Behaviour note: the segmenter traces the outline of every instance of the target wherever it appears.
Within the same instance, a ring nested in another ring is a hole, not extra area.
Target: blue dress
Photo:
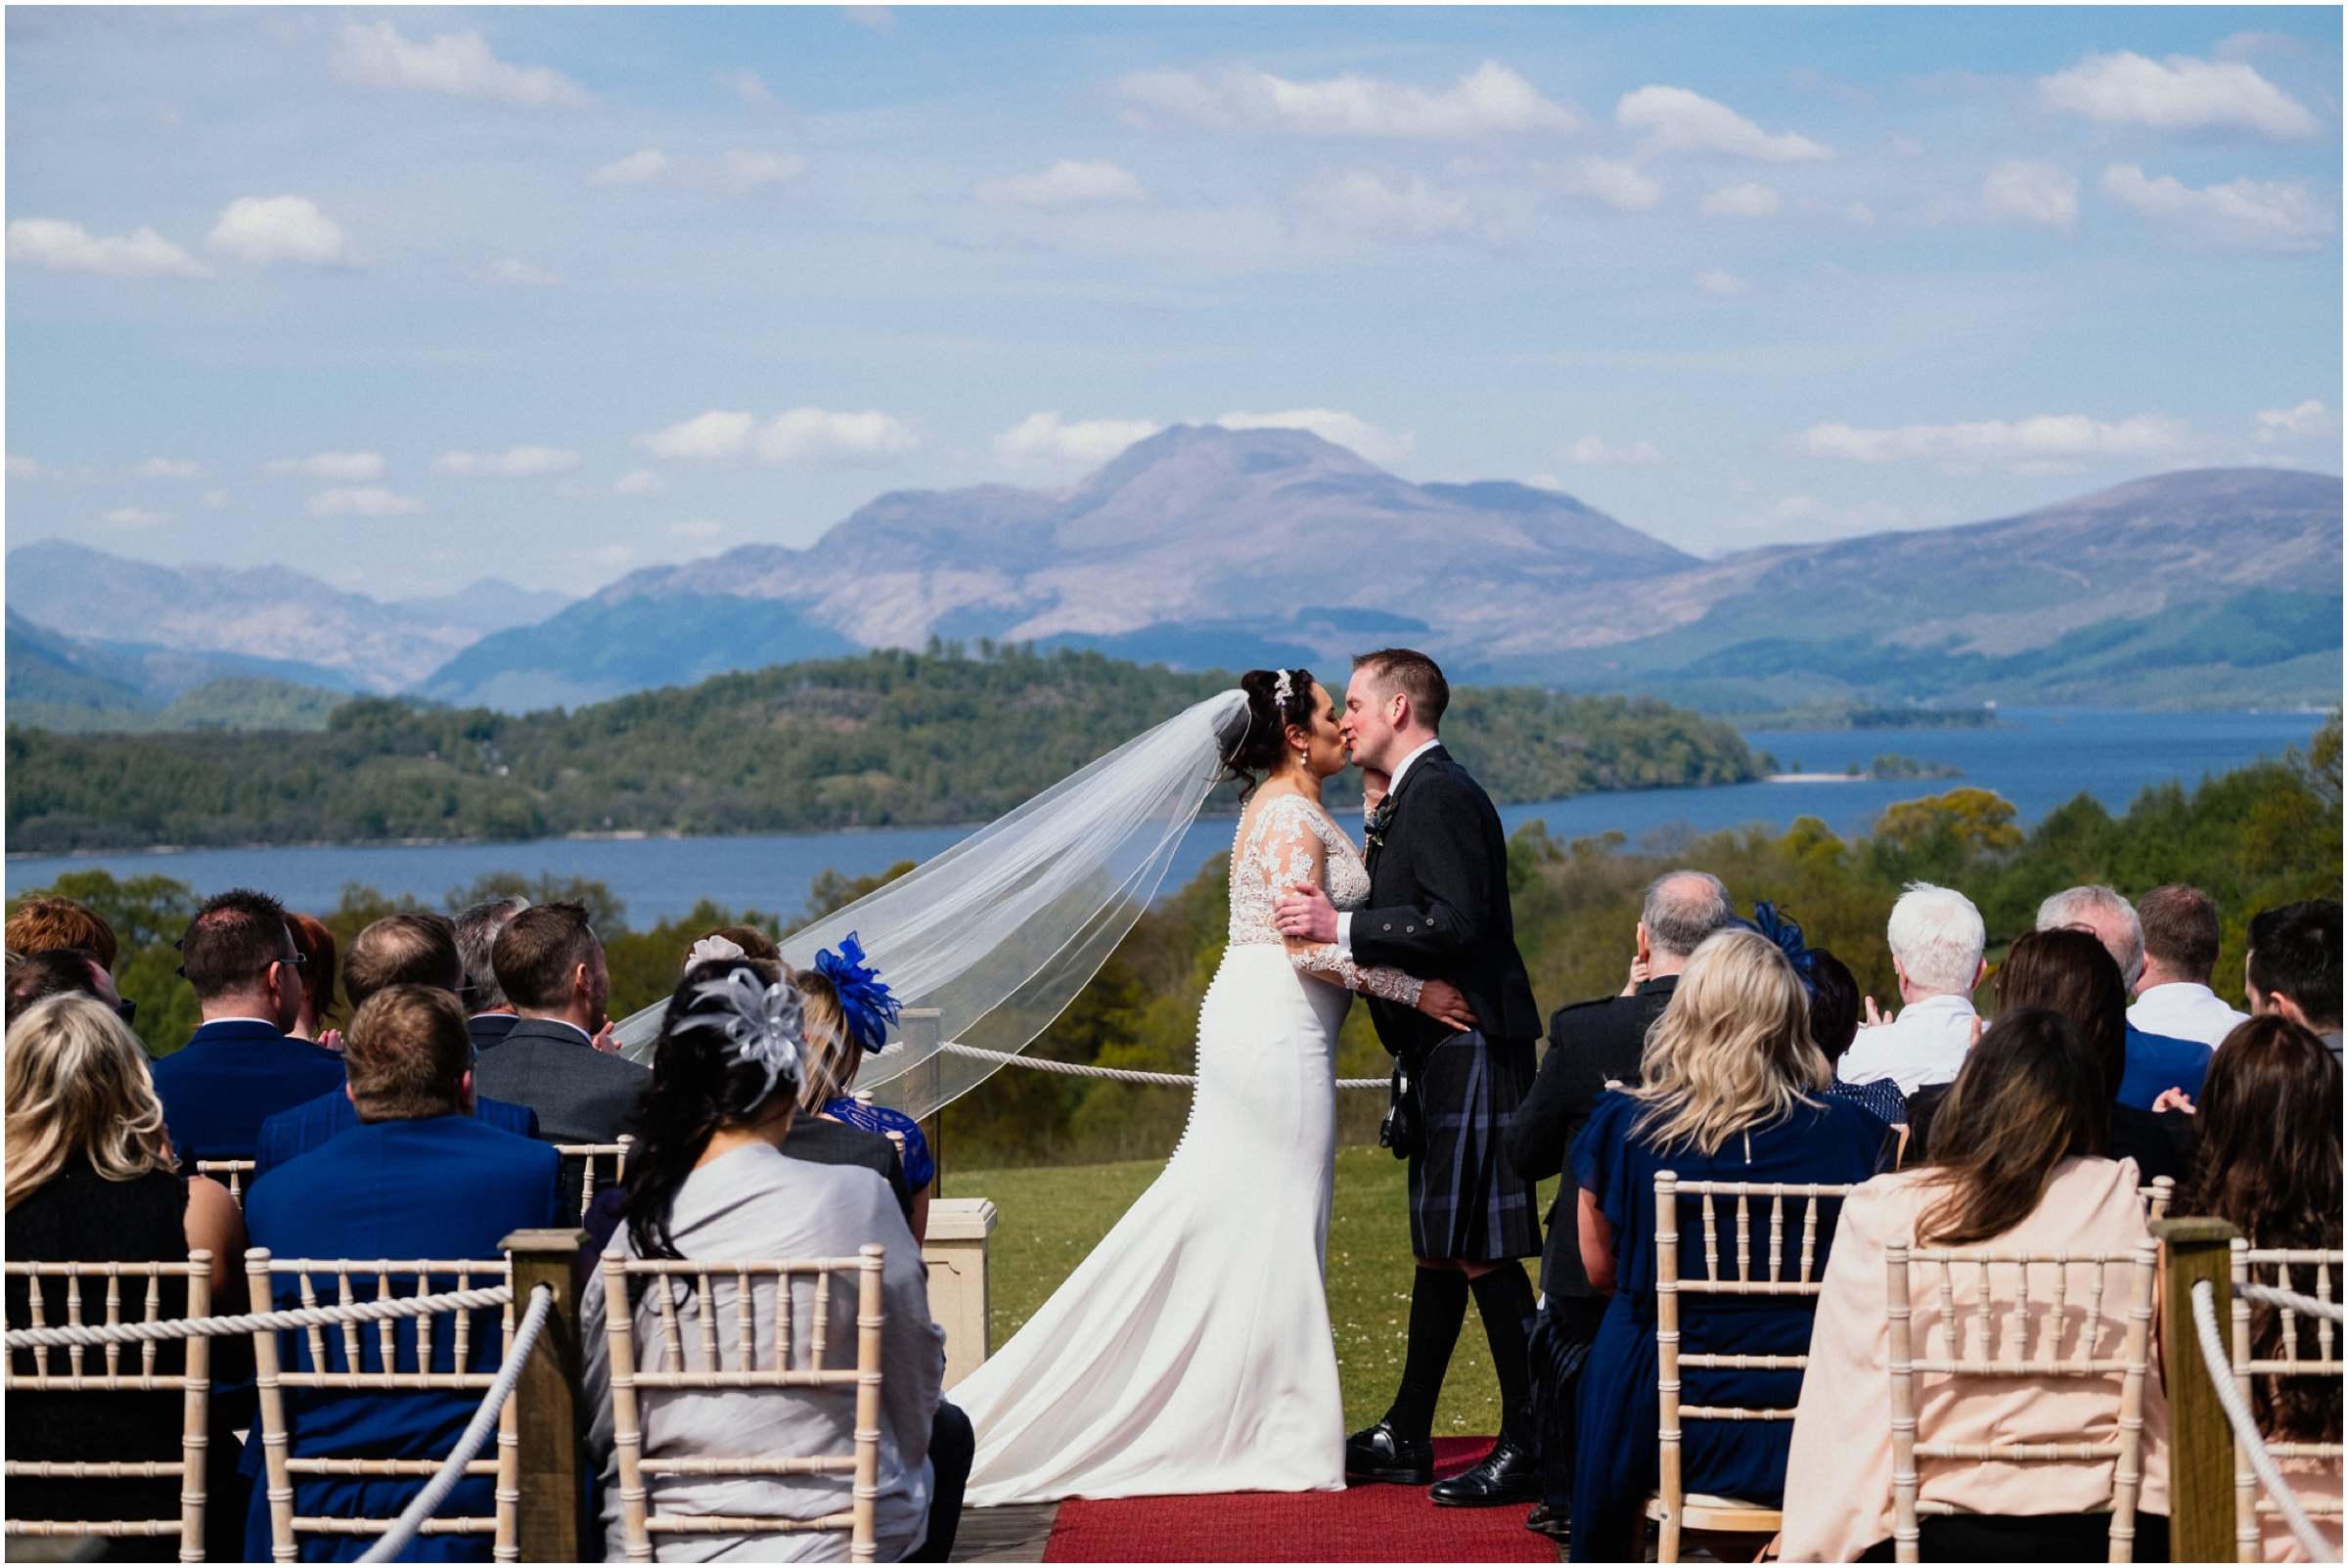
[[[1664,1153],[1633,1129],[1648,1106],[1619,1092],[1604,1094],[1571,1151],[1573,1173],[1613,1228],[1617,1283],[1586,1364],[1579,1399],[1570,1555],[1573,1562],[1629,1560],[1642,1511],[1658,1483],[1659,1405],[1655,1333],[1654,1174],[1669,1169],[1688,1181],[1857,1184],[1889,1166],[1885,1125],[1845,1099],[1796,1104],[1787,1120],[1731,1137],[1714,1157],[1687,1145]],[[1791,1422],[1684,1421],[1681,1470],[1686,1489],[1775,1506],[1782,1501]],[[1807,1353],[1815,1298],[1681,1296],[1683,1349],[1721,1354],[1788,1355]],[[1799,1397],[1800,1372],[1688,1368],[1682,1372],[1682,1402],[1793,1409]],[[1699,1199],[1680,1200],[1682,1275],[1702,1272],[1703,1254]],[[1812,1277],[1822,1277],[1839,1202],[1822,1203],[1820,1240]],[[1734,1210],[1718,1210],[1724,1272],[1733,1269]],[[1765,1219],[1755,1225],[1755,1270],[1761,1271],[1767,1232]]]
[[[894,1133],[903,1138],[902,1162],[907,1188],[916,1193],[931,1184],[935,1174],[935,1165],[918,1121],[888,1107],[867,1104],[845,1096],[827,1101],[822,1113],[831,1119],[885,1136]]]

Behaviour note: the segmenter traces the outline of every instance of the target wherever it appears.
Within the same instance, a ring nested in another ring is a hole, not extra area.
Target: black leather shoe
[[[1534,1505],[1525,1522],[1525,1527],[1530,1531],[1541,1534],[1563,1544],[1570,1538],[1569,1518],[1565,1509],[1555,1507],[1545,1501]]]
[[[1430,1487],[1429,1499],[1439,1506],[1485,1507],[1526,1503],[1540,1499],[1541,1477],[1537,1456],[1505,1441],[1496,1444],[1487,1456],[1463,1474]]]
[[[1433,1481],[1433,1460],[1431,1440],[1403,1438],[1386,1419],[1347,1439],[1345,1453],[1345,1473],[1348,1481],[1372,1481],[1422,1487]]]

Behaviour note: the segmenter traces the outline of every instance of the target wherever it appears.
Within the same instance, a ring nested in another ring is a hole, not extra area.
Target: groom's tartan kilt
[[[1533,1189],[1510,1165],[1503,1146],[1510,1122],[1532,1085],[1536,1068],[1534,1040],[1489,1044],[1477,1030],[1453,1035],[1427,1052],[1418,1067],[1426,1147],[1407,1164],[1413,1252],[1418,1258],[1491,1262],[1541,1255],[1542,1246]]]

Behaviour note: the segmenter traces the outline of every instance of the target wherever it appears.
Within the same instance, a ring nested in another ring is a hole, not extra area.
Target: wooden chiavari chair
[[[603,1258],[613,1429],[624,1547],[629,1561],[653,1561],[655,1538],[665,1535],[745,1535],[845,1531],[851,1562],[875,1561],[883,1316],[882,1246],[871,1243],[854,1258],[743,1261],[634,1259],[615,1248]],[[677,1393],[854,1390],[852,1452],[845,1455],[768,1455],[660,1459],[643,1454],[646,1409],[655,1401]],[[851,1477],[849,1510],[810,1518],[716,1515],[661,1511],[653,1506],[649,1487],[665,1477],[843,1475]],[[829,1367],[835,1277],[856,1279],[856,1355],[853,1366]],[[640,1280],[656,1304],[660,1327],[658,1369],[640,1370],[630,1280]],[[770,1365],[759,1366],[757,1318],[762,1284],[771,1310],[766,1331]],[[688,1293],[691,1330],[681,1323],[679,1293]],[[794,1301],[793,1280],[810,1285],[803,1309]]]
[[[553,1144],[564,1161],[564,1170],[566,1177],[576,1168],[579,1172],[579,1213],[583,1221],[598,1194],[604,1187],[624,1183],[625,1164],[634,1141],[630,1135],[621,1135],[615,1142],[609,1143]],[[610,1160],[610,1178],[609,1182],[598,1182],[598,1160]]]
[[[2174,1201],[2176,1185],[2172,1177],[2162,1176],[2154,1178],[2150,1184],[2140,1188],[2140,1195],[2146,1205],[2148,1222],[2165,1219]]]
[[[5,1475],[11,1480],[113,1482],[177,1478],[180,1486],[177,1517],[123,1520],[6,1520],[9,1538],[177,1538],[179,1561],[203,1561],[210,1391],[210,1336],[186,1338],[176,1357],[157,1342],[20,1351],[10,1355],[4,1385],[10,1397],[22,1393],[102,1394],[177,1392],[182,1395],[182,1428],[179,1460],[6,1460]],[[210,1316],[211,1253],[202,1249],[190,1252],[186,1262],[117,1263],[6,1263],[6,1277],[26,1282],[27,1321],[10,1326],[42,1327],[87,1325],[83,1281],[105,1279],[104,1325]],[[50,1322],[43,1281],[64,1279],[65,1322]],[[184,1312],[165,1313],[162,1285],[167,1278],[185,1279]],[[124,1317],[124,1281],[138,1289],[140,1316]],[[177,1374],[158,1369],[165,1358],[181,1362]]]
[[[2248,1400],[2256,1377],[2322,1377],[2336,1385],[2344,1374],[2337,1324],[2279,1307],[2281,1357],[2265,1361],[2252,1358],[2253,1304],[2241,1294],[2243,1285],[2254,1282],[2329,1302],[2339,1302],[2344,1253],[2338,1250],[2256,1249],[2239,1237],[2233,1243],[2233,1307],[2231,1356],[2235,1377]],[[2262,1496],[2244,1445],[2235,1441],[2236,1558],[2244,1562],[2262,1561],[2263,1521],[2279,1512],[2277,1504]],[[2335,1467],[2343,1462],[2343,1444],[2275,1440],[2264,1445],[2277,1460],[2329,1460]],[[2343,1506],[2338,1497],[2301,1494],[2298,1501],[2312,1520],[2340,1520]],[[2302,1337],[2312,1325],[2312,1346]]]
[[[246,1187],[252,1178],[256,1165],[255,1160],[198,1160],[196,1167],[197,1173],[222,1181],[227,1187],[232,1198],[242,1210]]]
[[[287,1394],[306,1390],[387,1400],[418,1393],[463,1391],[476,1400],[496,1382],[496,1370],[471,1370],[482,1309],[285,1330],[297,1347],[289,1366],[278,1330],[254,1334],[259,1415],[254,1434],[263,1445],[273,1555],[281,1563],[297,1559],[301,1536],[385,1535],[394,1519],[298,1514],[295,1486],[305,1476],[425,1480],[437,1471],[443,1457],[375,1458],[292,1454],[297,1420],[289,1414]],[[510,1281],[510,1261],[273,1259],[266,1248],[246,1253],[254,1310],[268,1310],[277,1277],[294,1277],[301,1307],[335,1305],[493,1286]],[[424,1522],[420,1535],[490,1535],[495,1561],[518,1561],[519,1457],[516,1401],[508,1400],[501,1416],[496,1460],[474,1459],[465,1473],[495,1478],[495,1516],[434,1517]],[[511,1306],[502,1309],[500,1364],[511,1351],[516,1316]],[[448,1348],[451,1370],[434,1370],[435,1343]]]

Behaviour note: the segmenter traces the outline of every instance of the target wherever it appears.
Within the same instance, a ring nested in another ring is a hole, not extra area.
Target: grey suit
[[[560,1019],[523,1019],[515,1024],[499,1045],[479,1055],[474,1068],[475,1093],[529,1107],[538,1113],[541,1138],[554,1143],[610,1142],[631,1126],[651,1076],[648,1068],[611,1053],[596,1051],[580,1031]]]

